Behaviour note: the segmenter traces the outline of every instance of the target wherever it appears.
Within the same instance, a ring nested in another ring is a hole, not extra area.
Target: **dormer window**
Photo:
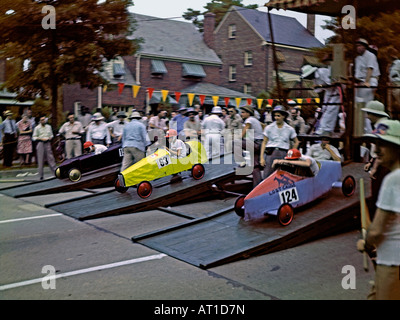
[[[236,37],[236,26],[235,24],[231,24],[230,26],[229,24],[228,33],[228,38],[231,39],[235,39]]]
[[[118,59],[118,58],[113,61],[113,77],[116,79],[124,79],[124,78],[126,74],[124,66],[124,63],[122,59]]]
[[[168,72],[166,67],[163,61],[161,60],[151,60],[151,71],[152,75],[160,75],[167,74]]]

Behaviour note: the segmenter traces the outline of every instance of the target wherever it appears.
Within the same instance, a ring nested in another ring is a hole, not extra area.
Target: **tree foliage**
[[[131,54],[135,51],[137,44],[125,38],[133,32],[133,23],[127,9],[132,4],[131,0],[9,0],[1,0],[0,9],[0,59],[7,59],[8,64],[21,65],[25,61],[25,68],[12,68],[14,71],[7,75],[7,79],[3,86],[7,87],[10,91],[18,93],[18,98],[32,98],[36,96],[52,96],[52,114],[56,113],[57,88],[64,84],[80,83],[82,87],[95,88],[104,82],[99,73],[105,59],[111,59],[118,55],[126,55]],[[44,28],[48,19],[50,11],[41,12],[45,5],[51,5],[55,10],[55,28]]]
[[[205,13],[210,12],[214,13],[216,16],[216,26],[220,23],[224,16],[231,6],[236,6],[251,9],[255,9],[259,6],[255,4],[253,5],[249,5],[245,6],[242,4],[242,0],[212,0],[208,3],[202,8],[207,9],[203,12],[189,8],[187,10],[183,15],[184,19],[192,21],[194,25],[198,28],[200,32],[203,32],[203,21],[202,17]]]

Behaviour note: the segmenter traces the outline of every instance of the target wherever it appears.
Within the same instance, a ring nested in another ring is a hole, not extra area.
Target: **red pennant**
[[[179,102],[181,94],[181,92],[175,92],[175,99],[178,103]]]
[[[268,99],[268,104],[272,106],[273,104],[273,99]]]
[[[228,107],[229,106],[230,98],[229,97],[225,97],[224,99],[225,103],[225,106]]]
[[[118,83],[118,90],[119,94],[121,94],[124,88],[125,84],[123,83]]]
[[[306,98],[306,102],[309,103],[311,103],[311,98]]]
[[[202,107],[203,104],[206,96],[204,95],[199,95],[200,103]]]
[[[149,100],[150,100],[154,91],[154,88],[148,88],[147,91],[149,96]]]
[[[247,104],[250,105],[252,104],[252,99],[251,98],[247,98]]]

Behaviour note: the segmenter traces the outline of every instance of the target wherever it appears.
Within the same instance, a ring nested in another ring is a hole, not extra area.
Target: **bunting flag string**
[[[309,105],[320,104],[320,98],[291,98],[286,100],[288,102],[286,103],[293,102],[298,105],[302,105],[307,104]],[[224,102],[226,107],[228,107],[231,99],[235,99],[236,105],[239,109],[242,99],[246,99],[246,103],[250,105],[254,104],[252,98],[230,97],[223,97]],[[201,105],[203,106],[205,99],[207,95],[203,94],[190,93],[186,93],[190,107],[191,105],[192,107],[196,94],[198,97]],[[272,106],[274,102],[281,103],[281,99],[263,99],[259,98],[255,100],[258,109],[261,109],[263,103],[265,102]],[[142,87],[138,85],[131,85],[133,98],[137,98],[138,94]],[[161,92],[163,103],[167,100],[168,95],[170,91],[168,90],[160,90]],[[150,101],[155,90],[154,88],[145,88],[147,94]],[[118,91],[121,95],[126,84],[122,83],[117,83]],[[217,106],[220,98],[220,96],[211,96],[214,106]],[[178,91],[175,91],[175,100],[179,103],[182,93]],[[107,93],[108,86],[104,85],[102,89],[103,93]]]

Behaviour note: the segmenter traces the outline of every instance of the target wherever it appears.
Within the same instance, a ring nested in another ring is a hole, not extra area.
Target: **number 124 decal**
[[[278,193],[280,198],[281,204],[286,203],[291,203],[299,201],[299,197],[298,195],[297,188],[294,187],[294,188],[287,189]]]

